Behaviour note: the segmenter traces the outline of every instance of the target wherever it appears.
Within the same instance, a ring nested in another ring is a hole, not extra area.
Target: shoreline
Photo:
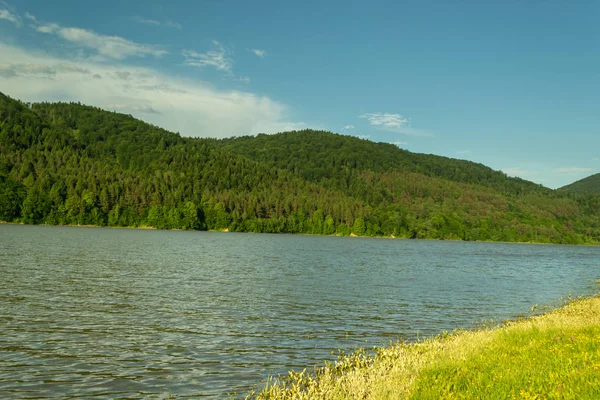
[[[445,239],[423,238],[413,238],[397,237],[393,235],[389,236],[359,236],[352,233],[348,235],[334,234],[326,235],[320,234],[280,232],[276,233],[268,232],[257,232],[231,231],[227,228],[216,230],[184,229],[160,229],[150,226],[108,226],[68,224],[64,225],[36,224],[26,224],[22,222],[8,222],[0,220],[0,225],[44,226],[51,227],[72,227],[95,228],[122,229],[132,229],[164,231],[178,231],[201,232],[243,233],[256,234],[294,235],[322,237],[346,237],[356,239],[377,239],[400,240],[419,240],[449,242],[474,243],[489,243],[512,244],[530,245],[573,246],[600,247],[600,243],[567,244],[559,243],[529,242],[486,241],[471,241],[459,239]]]
[[[442,332],[436,336],[410,343],[400,342],[369,350],[360,349],[351,354],[341,354],[337,361],[312,370],[292,371],[278,377],[269,377],[264,385],[249,393],[245,399],[319,399],[456,398],[524,398],[528,399],[553,398],[598,398],[600,394],[600,343],[596,340],[600,333],[600,293],[567,301],[561,305],[546,312],[526,317],[516,317],[493,326]]]

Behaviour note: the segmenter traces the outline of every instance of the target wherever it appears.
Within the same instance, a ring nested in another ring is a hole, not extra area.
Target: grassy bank
[[[312,372],[291,372],[285,377],[270,380],[266,388],[258,393],[253,393],[247,398],[270,399],[462,399],[600,399],[600,296],[575,301],[546,314],[517,321],[507,322],[502,326],[471,331],[461,331],[410,344],[398,344],[385,348],[376,349],[373,355],[361,351],[340,357],[339,361]]]

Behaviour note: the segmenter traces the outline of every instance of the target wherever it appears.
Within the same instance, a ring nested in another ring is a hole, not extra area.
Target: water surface
[[[571,295],[594,293],[600,274],[600,248],[550,245],[531,245],[225,233],[5,225],[0,227],[0,398],[86,398],[207,397],[222,398],[231,393],[245,394],[267,376],[321,364],[323,360],[336,358],[330,352],[386,344],[401,338],[410,340],[492,319],[503,319],[526,312],[535,304],[546,304]]]

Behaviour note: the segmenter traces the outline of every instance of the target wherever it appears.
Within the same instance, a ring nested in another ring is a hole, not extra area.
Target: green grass
[[[458,398],[463,397],[493,399],[520,398],[600,398],[600,367],[598,355],[597,341],[600,336],[600,326],[583,329],[553,329],[541,330],[535,327],[526,332],[504,332],[489,347],[466,359],[458,362],[441,362],[424,370],[420,375],[415,385],[412,397],[416,399]]]
[[[376,348],[374,353],[362,351],[340,356],[339,360],[315,371],[290,372],[287,376],[269,380],[268,384],[257,393],[250,394],[247,398],[270,399],[530,399],[600,399],[600,296],[576,301],[543,315],[506,323],[502,326],[471,331],[461,331],[410,344],[399,343],[386,348]]]

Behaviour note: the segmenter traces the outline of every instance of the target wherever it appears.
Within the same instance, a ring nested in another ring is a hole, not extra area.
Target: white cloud
[[[110,36],[100,35],[93,32],[79,28],[68,27],[70,28],[60,28],[56,33],[61,37],[66,40],[81,46],[95,50],[101,55],[116,59],[122,59],[131,56],[135,56],[142,57],[146,55],[151,55],[157,57],[161,56],[167,53],[165,50],[159,49],[154,46],[135,43],[126,39],[116,36]]]
[[[340,129],[345,130],[350,130],[355,128],[355,126],[351,125],[346,125]]]
[[[225,137],[303,129],[306,124],[289,120],[289,110],[287,106],[268,97],[235,90],[219,90],[204,82],[180,79],[165,75],[149,68],[122,64],[112,65],[90,61],[70,60],[49,56],[46,52],[36,53],[6,44],[0,43],[0,54],[11,63],[0,63],[0,88],[6,94],[27,102],[46,101],[76,101],[116,111],[128,113],[164,128],[190,136]]]
[[[168,20],[164,22],[164,25],[168,27],[174,28],[180,30],[182,29],[182,25],[181,24],[171,20]]]
[[[408,145],[408,143],[407,142],[397,141],[395,142],[391,142],[391,144],[393,144],[397,146],[398,147],[404,147]]]
[[[185,64],[189,66],[202,67],[210,66],[224,72],[231,73],[233,62],[225,48],[217,41],[213,39],[213,45],[215,49],[202,54],[192,50],[186,50],[182,51],[182,54],[185,58]]]
[[[24,77],[40,78],[41,77],[51,77],[61,73],[86,74],[90,74],[89,70],[82,68],[70,63],[58,63],[53,65],[35,64],[30,63],[14,64],[2,63],[4,64],[0,64],[0,77],[10,78],[19,76]]]
[[[28,12],[27,12],[24,14],[25,18],[26,18],[34,22],[37,22],[37,18]]]
[[[6,9],[0,9],[0,20],[5,20],[13,23],[18,26],[22,25],[21,24],[21,18],[17,15],[10,12]]]
[[[138,16],[134,16],[130,18],[135,22],[142,24],[156,26],[164,26],[177,29],[180,30],[182,29],[182,25],[178,23],[171,20],[167,20],[163,22],[157,20],[149,19],[142,17]]]
[[[358,139],[366,140],[370,139],[370,135],[357,135],[356,137],[360,138]]]
[[[459,155],[468,155],[472,153],[470,150],[459,150],[461,151],[456,151],[456,154]]]
[[[399,128],[405,126],[410,121],[398,114],[384,113],[376,112],[378,113],[367,113],[360,116],[360,118],[364,118],[368,120],[372,126],[380,126],[388,128]]]
[[[135,16],[130,18],[137,23],[149,25],[160,26],[161,24],[160,22],[156,20],[148,19],[139,16]]]
[[[593,172],[594,170],[593,168],[577,167],[567,167],[563,168],[556,168],[552,170],[557,173],[562,174],[571,175],[587,173]]]
[[[148,55],[158,57],[168,53],[166,51],[155,46],[136,43],[118,36],[111,36],[98,34],[92,31],[74,27],[63,27],[55,23],[38,24],[35,28],[38,32],[57,35],[59,37],[78,46],[96,51],[101,56],[119,60],[130,56],[143,57]],[[37,19],[29,14],[28,18],[37,23]]]
[[[51,23],[49,24],[37,26],[36,30],[39,32],[44,33],[53,33],[57,32],[60,28],[59,24]]]
[[[250,51],[254,53],[257,56],[261,58],[264,58],[266,54],[266,51],[261,49],[250,49]]]
[[[377,112],[373,113],[366,113],[359,116],[359,118],[367,119],[371,125],[379,129],[385,130],[398,133],[415,136],[432,136],[430,132],[415,129],[409,126],[410,124],[410,120],[396,113],[390,113]]]

